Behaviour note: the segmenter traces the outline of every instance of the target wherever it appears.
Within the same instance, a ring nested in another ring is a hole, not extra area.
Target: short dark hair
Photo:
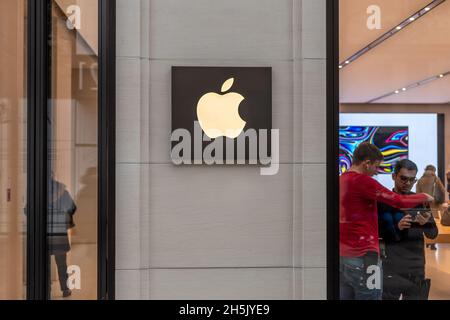
[[[418,168],[416,164],[412,161],[407,159],[405,159],[396,163],[394,171],[395,174],[398,174],[401,170],[402,169],[406,169],[406,170],[418,172]]]
[[[425,171],[431,171],[436,172],[437,170],[437,168],[433,165],[428,165],[425,169]]]
[[[371,162],[382,161],[384,160],[384,157],[382,153],[379,148],[372,144],[368,142],[364,142],[359,145],[354,152],[353,157],[353,162],[356,166],[367,160],[370,160]]]

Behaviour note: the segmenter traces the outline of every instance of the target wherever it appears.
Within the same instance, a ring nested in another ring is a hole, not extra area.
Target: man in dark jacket
[[[72,293],[67,284],[68,277],[67,270],[67,254],[71,249],[68,234],[68,230],[74,227],[73,216],[77,209],[75,204],[65,185],[55,180],[53,176],[49,179],[48,186],[48,201],[47,224],[47,234],[49,257],[53,255],[57,266],[60,286],[64,298],[70,297]]]
[[[425,278],[425,272],[424,235],[431,239],[435,239],[438,235],[438,230],[432,214],[423,210],[413,216],[411,210],[405,212],[380,203],[378,207],[379,219],[379,233],[384,249],[382,253],[383,261],[384,280],[383,291],[383,300],[418,300],[427,299],[429,288],[429,282]],[[403,160],[397,163],[393,176],[395,184],[394,192],[399,194],[406,195],[413,194],[411,190],[417,181],[417,175],[418,169],[416,164],[409,160]]]
[[[51,264],[50,257],[54,256],[57,267],[60,286],[64,298],[70,297],[72,293],[67,284],[68,277],[67,254],[71,249],[68,233],[68,230],[75,227],[73,217],[77,209],[76,204],[64,184],[56,180],[52,171],[48,181],[48,197],[47,220],[47,234],[48,256],[48,266]],[[49,273],[48,275],[49,285],[51,288],[51,279],[50,268],[48,268]],[[24,207],[24,214],[27,215],[27,207]]]

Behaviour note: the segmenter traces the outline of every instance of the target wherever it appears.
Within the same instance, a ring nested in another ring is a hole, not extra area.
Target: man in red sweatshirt
[[[427,194],[399,195],[384,187],[372,177],[377,174],[378,168],[383,160],[383,155],[377,147],[369,143],[361,143],[354,153],[352,167],[340,177],[340,296],[342,300],[381,300],[382,294],[382,274],[379,243],[377,202],[381,202],[398,209],[416,208],[420,203],[433,202],[434,198]]]

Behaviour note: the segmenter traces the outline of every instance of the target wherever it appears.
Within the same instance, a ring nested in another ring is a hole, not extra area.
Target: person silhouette
[[[75,203],[65,185],[55,180],[52,173],[48,183],[48,202],[47,225],[47,233],[49,257],[54,256],[57,267],[60,286],[64,298],[70,297],[72,293],[67,284],[68,277],[67,270],[67,254],[71,249],[68,234],[68,230],[75,227],[73,217],[77,209]]]
[[[447,187],[447,192],[449,196],[450,199],[450,167],[449,165],[448,170],[446,173]]]

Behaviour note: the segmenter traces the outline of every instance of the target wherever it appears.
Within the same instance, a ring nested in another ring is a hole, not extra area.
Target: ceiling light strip
[[[396,34],[428,13],[434,9],[438,6],[447,0],[434,0],[429,4],[409,17],[393,28],[359,51],[339,64],[339,70],[344,68],[353,62],[372,49],[376,47]]]
[[[418,87],[421,86],[425,85],[429,83],[443,78],[450,75],[450,71],[444,73],[442,73],[422,80],[418,82],[413,83],[409,85],[398,89],[371,100],[366,103],[368,104],[373,103],[377,101],[381,100],[390,96],[401,94],[403,92],[409,91]]]

